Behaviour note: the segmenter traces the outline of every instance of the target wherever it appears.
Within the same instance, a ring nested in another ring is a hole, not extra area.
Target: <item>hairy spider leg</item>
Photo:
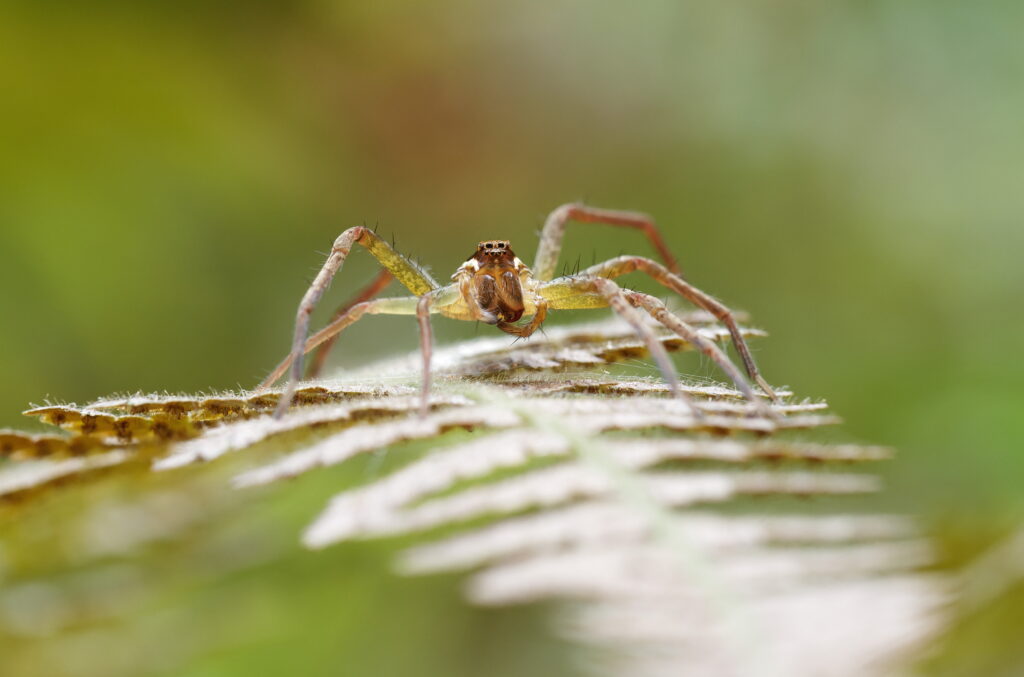
[[[429,315],[435,313],[443,313],[447,308],[458,300],[457,291],[453,284],[418,297],[402,297],[378,299],[357,304],[327,326],[308,338],[304,346],[304,352],[308,353],[325,342],[337,336],[345,329],[366,315],[380,314],[397,315],[416,315],[420,331],[420,344],[423,361],[420,413],[425,414],[429,408],[429,392],[431,381],[430,367],[432,352],[432,331],[429,320]],[[294,362],[290,353],[257,388],[257,392],[268,387],[281,377]]]
[[[430,322],[431,305],[433,294],[426,294],[419,298],[416,307],[416,314],[420,332],[420,342],[422,361],[421,393],[420,402],[420,416],[426,416],[429,410],[429,396],[431,384],[432,333]]]
[[[368,228],[361,226],[346,229],[335,241],[328,258],[303,297],[298,308],[294,333],[290,354],[291,366],[289,381],[274,413],[275,417],[280,417],[291,403],[296,385],[301,380],[304,348],[309,328],[310,316],[335,275],[339,271],[353,246],[359,244],[366,248],[401,283],[418,297],[438,288],[438,284],[421,268],[398,253],[394,248]]]
[[[644,272],[660,284],[674,291],[701,308],[711,313],[728,328],[732,341],[744,364],[747,373],[776,404],[780,403],[780,399],[761,375],[745,340],[741,334],[731,310],[719,301],[681,278],[657,262],[644,257],[634,256],[620,256],[590,267],[581,272],[580,276],[592,276],[611,279],[636,271]]]
[[[626,291],[625,295],[634,306],[642,308],[663,325],[690,343],[717,364],[731,379],[760,415],[775,419],[779,418],[777,413],[768,406],[764,402],[754,391],[740,371],[714,342],[700,335],[696,329],[668,310],[663,302],[651,295],[638,292]]]
[[[547,217],[542,230],[533,268],[534,277],[540,281],[549,281],[553,279],[560,254],[566,226],[571,221],[586,223],[595,223],[632,228],[643,231],[670,270],[678,273],[678,266],[675,258],[669,250],[659,230],[650,216],[640,212],[613,210],[593,207],[578,203],[568,203],[558,207]]]
[[[642,339],[659,368],[673,396],[685,402],[696,418],[703,419],[703,414],[691,398],[681,389],[674,365],[661,342],[631,303],[624,291],[611,280],[599,277],[570,276],[544,283],[539,287],[539,294],[545,298],[552,309],[585,309],[610,307],[629,323],[638,336]]]
[[[420,297],[398,297],[377,299],[356,304],[334,319],[325,327],[308,338],[305,343],[302,353],[306,354],[318,347],[336,339],[341,332],[367,314],[412,315],[416,314],[416,305]],[[290,352],[257,387],[254,392],[261,391],[269,387],[283,376],[293,363],[293,356]]]
[[[374,279],[355,296],[339,306],[333,314],[331,323],[338,319],[356,305],[374,299],[395,278],[387,268],[382,268]],[[338,335],[336,334],[319,346],[309,365],[306,374],[306,379],[314,379],[321,373],[327,357],[337,340]]]

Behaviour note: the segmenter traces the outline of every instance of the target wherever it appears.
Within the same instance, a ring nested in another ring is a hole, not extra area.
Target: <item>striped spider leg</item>
[[[730,378],[759,415],[778,420],[778,415],[760,398],[737,368],[714,342],[700,335],[698,331],[666,308],[664,304],[654,296],[624,289],[608,278],[579,273],[538,284],[538,293],[544,297],[552,309],[581,309],[610,307],[626,320],[643,340],[659,368],[673,395],[687,401],[695,415],[700,416],[700,412],[680,388],[674,367],[661,342],[636,309],[641,309],[714,361]]]
[[[636,256],[621,256],[587,268],[578,274],[582,277],[595,277],[605,279],[612,279],[636,271],[645,273],[660,284],[677,293],[699,307],[709,312],[727,327],[733,343],[743,362],[748,376],[776,403],[781,402],[776,393],[760,374],[749,348],[739,329],[732,312],[722,303],[670,271],[664,266],[650,259]],[[676,330],[667,324],[652,310],[653,306],[649,300],[639,304],[654,314],[656,318],[671,329]],[[733,378],[741,389],[740,383]],[[663,310],[658,314],[668,313]]]
[[[255,390],[259,391],[268,388],[288,371],[288,381],[275,410],[274,417],[280,417],[290,406],[296,387],[302,376],[303,355],[327,341],[366,314],[416,314],[429,313],[432,307],[429,301],[421,303],[421,298],[435,296],[442,289],[426,271],[396,251],[373,231],[363,226],[356,226],[346,230],[336,239],[326,261],[300,302],[297,313],[292,344],[289,354]],[[307,340],[310,316],[335,275],[340,270],[352,248],[357,244],[363,246],[402,284],[416,296],[367,300],[357,303],[341,313],[326,327]],[[422,337],[428,347],[423,350],[426,358],[429,352],[429,334]],[[420,326],[429,329],[429,324],[421,319]],[[450,292],[444,299],[451,298]]]
[[[383,268],[378,272],[376,277],[353,297],[337,308],[332,318],[332,323],[340,318],[356,305],[371,300],[387,287],[394,278],[390,270]],[[306,372],[306,379],[315,379],[321,374],[328,355],[338,339],[339,334],[335,334],[318,346]]]
[[[760,373],[747,344],[740,332],[732,311],[719,301],[686,281],[679,275],[678,266],[650,216],[643,213],[601,209],[571,202],[555,209],[547,219],[541,234],[534,267],[535,277],[542,282],[552,281],[558,260],[565,229],[569,222],[596,223],[634,228],[644,232],[665,263],[661,264],[648,258],[636,256],[621,256],[593,266],[580,272],[577,277],[596,277],[611,279],[636,271],[647,274],[660,284],[676,292],[697,306],[709,312],[727,327],[734,345],[743,362],[748,375],[776,404],[781,401]],[[720,359],[714,359],[730,376],[740,389],[744,388],[721,363]],[[646,300],[641,306],[653,314],[651,300]],[[684,338],[690,339],[660,319],[658,320]],[[707,353],[698,343],[694,346]],[[662,317],[669,312],[659,311]]]

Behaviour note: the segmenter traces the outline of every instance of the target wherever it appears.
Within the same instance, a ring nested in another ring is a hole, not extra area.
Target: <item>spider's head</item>
[[[481,266],[488,267],[496,266],[505,267],[503,266],[515,267],[516,256],[512,250],[508,241],[500,240],[489,240],[478,243],[476,252],[469,259],[474,260]]]
[[[489,240],[478,243],[477,255],[492,257],[498,257],[510,255],[515,256],[511,249],[509,241],[497,240]]]

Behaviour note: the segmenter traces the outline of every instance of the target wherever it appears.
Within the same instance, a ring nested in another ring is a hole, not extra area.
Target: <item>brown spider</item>
[[[362,226],[351,227],[336,239],[327,260],[303,297],[298,309],[291,352],[256,389],[266,389],[291,369],[288,382],[274,414],[280,417],[290,404],[302,373],[303,355],[322,345],[313,371],[318,371],[327,350],[340,332],[366,314],[416,314],[420,328],[423,363],[421,412],[427,412],[429,400],[431,347],[430,313],[439,313],[453,319],[486,322],[507,333],[522,337],[530,336],[544,320],[549,310],[610,307],[628,322],[645,343],[674,395],[686,401],[697,418],[702,414],[680,389],[676,372],[661,342],[636,309],[640,308],[716,362],[760,413],[775,416],[720,348],[666,308],[655,296],[622,289],[612,279],[638,270],[712,314],[727,326],[747,373],[775,403],[779,399],[761,375],[728,307],[679,277],[675,261],[650,217],[641,213],[601,209],[573,203],[558,207],[546,219],[532,271],[514,254],[508,241],[492,240],[479,243],[476,252],[456,270],[451,283],[441,287],[424,269],[398,253],[371,230]],[[643,230],[666,264],[638,256],[620,256],[567,276],[553,279],[567,222],[572,221],[607,224]],[[386,268],[355,303],[342,309],[328,326],[307,339],[311,312],[357,242],[368,250]],[[373,298],[393,276],[415,296],[392,298]],[[515,324],[525,315],[533,315],[526,324]]]

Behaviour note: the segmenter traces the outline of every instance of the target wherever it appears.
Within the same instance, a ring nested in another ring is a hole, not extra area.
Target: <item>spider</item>
[[[302,374],[304,354],[321,347],[312,371],[318,371],[326,352],[340,332],[367,314],[417,315],[423,364],[420,412],[426,413],[429,406],[431,345],[430,313],[439,313],[452,319],[484,322],[519,338],[533,335],[551,310],[610,308],[626,320],[647,347],[674,396],[686,402],[696,418],[702,418],[701,412],[682,390],[673,365],[659,339],[643,317],[644,312],[712,359],[729,377],[760,414],[776,417],[744,376],[719,347],[673,313],[655,296],[621,288],[613,279],[638,270],[713,315],[727,327],[747,374],[776,404],[780,400],[761,375],[731,312],[725,305],[681,278],[677,265],[652,219],[644,213],[596,208],[574,202],[557,207],[545,220],[532,270],[516,256],[507,240],[487,240],[479,243],[476,250],[452,275],[450,284],[440,286],[425,269],[400,254],[372,230],[364,226],[350,227],[335,240],[330,254],[299,304],[290,353],[256,389],[266,389],[291,370],[274,415],[279,418],[289,407]],[[622,255],[570,275],[554,278],[566,226],[572,221],[632,228],[643,232],[660,255],[665,264],[640,256]],[[355,244],[363,245],[385,268],[354,304],[342,308],[327,326],[307,339],[311,313]],[[393,276],[414,295],[405,297],[374,298]],[[530,320],[518,323],[525,316]]]

